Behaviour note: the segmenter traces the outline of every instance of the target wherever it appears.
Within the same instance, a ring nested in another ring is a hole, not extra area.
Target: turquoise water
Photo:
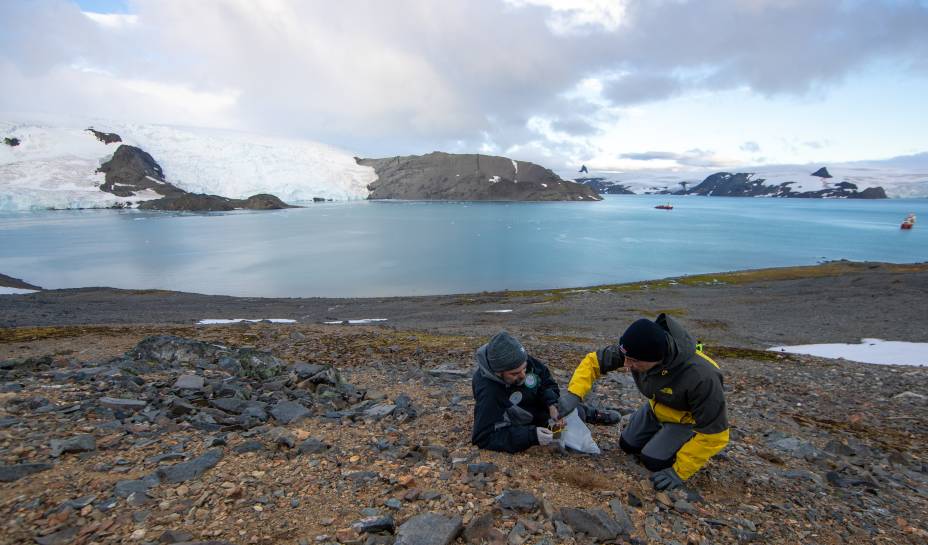
[[[49,288],[97,286],[168,289],[213,294],[249,296],[372,296],[461,293],[488,290],[574,287],[740,269],[808,264],[838,259],[902,262],[928,261],[928,199],[874,201],[626,196],[610,196],[600,203],[478,203],[360,202],[312,204],[306,208],[279,211],[187,214],[108,210],[0,213],[0,272]],[[912,231],[900,231],[899,224],[908,212],[916,212],[921,220]],[[666,201],[676,205],[673,211],[655,210],[653,206]]]

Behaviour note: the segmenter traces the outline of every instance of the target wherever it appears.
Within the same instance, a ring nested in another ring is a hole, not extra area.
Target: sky
[[[883,159],[928,151],[928,0],[450,0],[332,1],[298,0],[34,0],[0,2],[0,112],[85,115],[131,122],[213,127],[321,141],[369,158],[435,151],[495,154],[538,163],[564,174],[585,165],[594,173],[663,170],[731,169],[740,165],[808,164]]]

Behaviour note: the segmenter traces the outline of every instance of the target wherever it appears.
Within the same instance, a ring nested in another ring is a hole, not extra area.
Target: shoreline
[[[30,294],[0,297],[0,328],[122,324],[127,325],[155,324],[192,325],[203,319],[288,319],[304,325],[355,320],[382,320],[374,324],[350,326],[430,331],[442,334],[489,335],[504,327],[516,333],[533,331],[555,337],[583,339],[594,344],[616,337],[624,325],[636,319],[666,312],[683,321],[708,343],[762,350],[775,345],[835,342],[856,343],[863,337],[924,343],[926,339],[921,309],[928,307],[928,263],[889,263],[837,261],[811,266],[760,269],[666,278],[643,282],[542,290],[504,291],[448,295],[357,298],[267,298],[209,295],[161,290],[131,290],[95,287],[42,291]]]

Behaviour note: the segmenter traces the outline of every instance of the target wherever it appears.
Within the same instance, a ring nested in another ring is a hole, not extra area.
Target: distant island
[[[375,159],[357,159],[358,164],[374,168],[378,179],[369,185],[369,199],[469,201],[598,201],[603,198],[592,188],[586,185],[562,179],[552,171],[534,163],[514,160],[505,157],[474,154],[452,154],[440,152],[433,152],[428,154]]]
[[[633,188],[636,184],[596,177],[576,178],[577,182],[586,185],[600,194],[643,194],[719,196],[732,197],[830,198],[865,199],[885,199],[889,197],[881,186],[870,187],[860,190],[856,184],[848,181],[831,182],[832,176],[826,167],[822,167],[806,176],[797,175],[787,180],[778,179],[774,180],[752,173],[743,173],[717,172],[706,177],[703,181],[688,188],[689,183],[684,181],[678,182],[677,187],[666,185],[660,188],[640,189],[637,193]]]

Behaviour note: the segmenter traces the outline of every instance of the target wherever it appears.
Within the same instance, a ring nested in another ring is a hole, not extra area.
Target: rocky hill
[[[102,164],[98,171],[105,174],[105,182],[100,186],[101,190],[122,197],[132,197],[141,192],[153,192],[162,197],[138,201],[139,209],[182,211],[227,211],[237,209],[253,209],[262,210],[287,208],[291,207],[273,195],[260,194],[244,199],[234,199],[213,195],[189,193],[165,181],[162,169],[150,154],[134,146],[120,145],[110,160]]]
[[[597,201],[602,199],[591,187],[564,180],[550,170],[533,163],[513,160],[505,157],[470,154],[450,154],[439,151],[420,156],[407,156],[377,159],[358,159],[358,164],[375,168],[378,179],[369,185],[370,199],[484,201]]]
[[[833,184],[821,182],[824,187],[820,189],[803,191],[794,189],[798,183],[793,181],[787,181],[776,184],[770,184],[765,178],[757,177],[752,173],[737,173],[719,172],[709,176],[701,183],[685,191],[681,190],[673,193],[711,196],[752,197],[825,198],[875,199],[884,199],[888,197],[882,187],[872,187],[859,191],[857,185],[846,181],[838,182]],[[823,171],[827,174],[824,168],[809,176],[816,176]]]
[[[587,178],[579,178],[575,179],[575,182],[589,186],[598,194],[636,194],[628,186],[620,182],[610,181],[602,177],[589,177]]]

